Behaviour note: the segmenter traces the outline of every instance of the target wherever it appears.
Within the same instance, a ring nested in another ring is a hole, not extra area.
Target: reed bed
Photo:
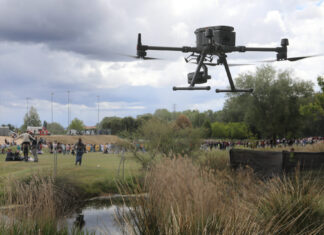
[[[227,168],[223,169],[215,167],[211,170],[205,165],[200,165],[193,163],[192,159],[179,157],[172,159],[165,159],[160,163],[156,164],[147,174],[144,186],[137,188],[137,193],[147,192],[147,197],[139,196],[134,198],[127,213],[119,215],[123,222],[127,224],[128,234],[236,234],[324,234],[324,212],[320,203],[324,196],[323,191],[323,185],[311,176],[303,176],[298,172],[292,177],[279,177],[264,181],[260,180],[249,170],[241,170],[234,172]],[[128,188],[121,188],[125,192]],[[212,156],[206,156],[207,160]]]
[[[51,176],[44,176],[40,174],[34,174],[23,180],[19,180],[11,178],[7,178],[7,181],[4,185],[2,190],[3,194],[1,200],[2,208],[0,212],[5,215],[6,221],[0,221],[0,234],[67,234],[66,228],[58,229],[57,224],[57,219],[62,215],[66,213],[71,209],[72,205],[75,205],[78,199],[78,194],[76,189],[74,188],[64,180],[59,178],[55,178]]]

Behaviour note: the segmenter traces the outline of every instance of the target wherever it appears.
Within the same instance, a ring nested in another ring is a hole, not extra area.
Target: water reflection
[[[69,231],[77,230],[85,232],[91,234],[110,234],[114,235],[125,234],[123,226],[118,223],[115,218],[117,210],[128,210],[128,208],[124,206],[120,205],[112,205],[108,206],[107,205],[99,207],[98,205],[94,206],[87,206],[81,209],[68,218],[66,220]]]

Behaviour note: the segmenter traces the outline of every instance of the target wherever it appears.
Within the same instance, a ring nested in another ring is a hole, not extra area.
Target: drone
[[[263,62],[286,61],[295,61],[316,56],[318,55],[295,57],[287,58],[287,46],[290,44],[287,38],[281,39],[281,47],[257,47],[235,46],[236,33],[234,31],[234,27],[228,26],[212,26],[210,27],[199,28],[194,31],[196,38],[196,47],[190,47],[186,46],[180,47],[167,47],[143,45],[141,39],[141,33],[138,34],[137,47],[137,55],[132,57],[145,60],[158,59],[151,57],[147,57],[147,50],[172,51],[179,51],[185,53],[192,53],[187,57],[185,59],[186,63],[193,63],[197,64],[195,72],[188,73],[187,77],[189,86],[187,87],[173,87],[173,91],[182,90],[210,90],[211,86],[194,86],[197,84],[205,84],[212,77],[208,74],[208,70],[207,66],[212,66],[223,65],[225,69],[230,86],[230,89],[215,89],[216,93],[223,92],[253,92],[253,89],[237,89],[234,84],[229,67],[232,66],[248,65],[246,64],[229,64],[227,61],[227,53],[236,52],[246,52],[250,51],[261,52],[276,52],[276,59]],[[212,63],[215,58],[217,58],[216,63]]]

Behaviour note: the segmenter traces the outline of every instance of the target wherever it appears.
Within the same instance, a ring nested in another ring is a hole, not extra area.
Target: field
[[[75,166],[75,156],[58,154],[58,160],[57,175],[78,185],[86,192],[95,195],[110,192],[116,192],[117,190],[115,185],[115,181],[122,178],[122,167],[118,176],[117,172],[121,156],[116,154],[90,153],[84,154],[81,166]],[[53,172],[54,166],[54,155],[46,153],[47,154],[39,155],[39,163],[29,162],[5,162],[5,155],[0,155],[0,178],[2,182],[8,177],[20,178],[24,178],[34,174],[38,174],[38,173],[46,175]],[[125,179],[128,179],[134,176],[138,176],[141,167],[139,163],[137,163],[131,155],[126,154],[125,169]]]

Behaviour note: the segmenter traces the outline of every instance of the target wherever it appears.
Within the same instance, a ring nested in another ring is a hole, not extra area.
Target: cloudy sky
[[[215,88],[226,88],[228,84],[223,66],[210,68],[212,91],[172,91],[172,86],[186,85],[187,73],[194,70],[196,66],[184,63],[185,54],[176,52],[156,52],[148,51],[148,55],[163,58],[159,61],[141,61],[122,56],[124,54],[135,55],[137,33],[141,32],[143,44],[165,46],[195,46],[194,30],[201,27],[217,25],[230,25],[236,29],[236,45],[279,47],[281,38],[289,38],[288,56],[310,55],[324,53],[324,0],[245,0],[230,0],[226,1],[214,0],[55,0],[0,0],[0,124],[9,123],[20,126],[27,108],[26,98],[28,97],[28,105],[36,107],[42,120],[51,121],[51,93],[53,92],[54,121],[66,126],[68,121],[67,105],[69,89],[71,106],[71,119],[77,117],[83,120],[86,125],[94,125],[97,121],[97,108],[99,95],[100,119],[106,116],[133,116],[154,111],[159,108],[173,110],[174,104],[177,110],[196,109],[202,111],[210,109],[215,111],[222,108],[225,98],[224,94],[215,94]],[[324,57],[318,57],[293,63],[289,62],[273,63],[277,69],[292,69],[296,77],[316,83],[316,76],[324,74]],[[229,62],[248,62],[252,60],[269,59],[275,58],[275,53],[233,53],[229,55]],[[240,73],[255,70],[256,66],[245,66],[232,69],[233,78]]]

